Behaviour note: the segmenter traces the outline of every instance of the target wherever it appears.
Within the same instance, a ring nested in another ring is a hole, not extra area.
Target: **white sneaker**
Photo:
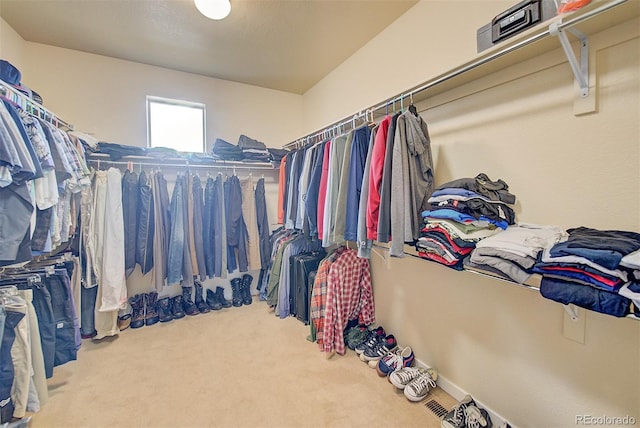
[[[437,386],[436,381],[438,376],[436,369],[427,369],[425,373],[421,374],[409,383],[408,383],[404,389],[404,394],[407,399],[415,402],[420,401],[426,397],[430,391]]]
[[[388,378],[390,383],[392,383],[395,387],[399,389],[403,389],[413,380],[422,374],[427,372],[425,369],[418,367],[407,367],[396,370],[390,374]]]

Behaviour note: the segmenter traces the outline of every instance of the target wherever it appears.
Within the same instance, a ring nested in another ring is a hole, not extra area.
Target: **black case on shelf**
[[[524,0],[493,18],[491,22],[477,30],[477,51],[480,52],[487,49],[512,36],[530,27],[553,17],[557,14],[557,5],[555,0]]]

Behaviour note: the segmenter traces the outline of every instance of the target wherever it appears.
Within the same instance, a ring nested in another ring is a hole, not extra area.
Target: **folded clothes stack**
[[[253,139],[245,135],[240,135],[238,143],[238,146],[242,151],[243,156],[245,161],[260,162],[270,162],[271,158],[265,144],[259,141]]]
[[[469,259],[464,262],[465,267],[481,269],[522,284],[529,279],[539,254],[546,248],[551,247],[565,237],[566,233],[557,226],[545,226],[522,223],[518,225],[511,225],[504,231],[493,236],[488,237],[478,242]]]
[[[420,257],[437,262],[458,270],[462,270],[464,260],[480,240],[493,235],[515,222],[515,214],[509,205],[515,203],[516,197],[508,191],[508,184],[501,180],[493,181],[485,174],[481,173],[475,177],[458,179],[444,184],[436,189],[428,201],[432,208],[422,213],[424,223],[416,247]]]
[[[124,156],[146,156],[145,148],[141,147],[123,145],[114,143],[102,142],[102,141],[98,143],[98,148],[97,153],[101,153],[108,154],[111,160],[116,161],[120,159]]]
[[[640,315],[638,309],[640,302],[640,272],[640,234],[628,231],[591,229],[586,227],[568,229],[568,238],[543,251],[540,261],[534,265],[533,271],[542,275],[540,290],[544,297],[565,304],[572,304],[595,311],[618,317],[622,317],[632,313]]]
[[[217,138],[214,143],[212,150],[212,154],[213,158],[217,160],[236,161],[242,161],[244,158],[243,152],[241,148],[226,141],[222,139]]]
[[[289,151],[285,149],[267,148],[268,152],[269,152],[271,157],[271,161],[280,164],[281,160],[289,153]]]

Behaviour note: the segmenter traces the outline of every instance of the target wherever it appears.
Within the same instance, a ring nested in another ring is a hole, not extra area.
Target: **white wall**
[[[513,0],[422,0],[394,22],[308,91],[304,94],[304,131],[308,133],[376,104],[419,84],[468,60],[476,54],[476,29],[490,21],[492,17],[514,4]]]
[[[11,27],[0,16],[0,58],[8,61],[20,70],[24,69],[23,50],[24,40],[19,36],[15,30]]]
[[[597,66],[598,112],[583,116],[573,116],[573,74],[559,49],[428,99],[417,105],[429,125],[435,158],[436,186],[454,178],[471,177],[480,172],[505,180],[518,198],[516,209],[519,221],[538,223],[640,231],[640,57],[639,24],[638,19],[591,37],[592,64]],[[403,344],[412,346],[420,360],[438,369],[443,376],[518,426],[549,427],[575,426],[576,415],[633,416],[640,421],[640,322],[587,312],[584,345],[563,337],[563,307],[533,292],[465,272],[457,272],[431,262],[410,257],[388,260],[374,254],[371,260],[377,320]],[[506,6],[500,2],[422,1],[318,84],[305,94],[305,130],[312,130],[368,107],[475,56],[475,30]],[[374,68],[377,52],[387,52],[389,61]],[[414,55],[392,55],[403,48]],[[466,28],[458,33],[455,22]]]
[[[207,146],[209,150],[215,138],[222,138],[235,144],[240,134],[245,134],[273,147],[279,147],[300,133],[302,96],[192,74],[40,44],[27,42],[24,54],[26,61],[24,80],[43,97],[45,105],[71,123],[79,130],[93,134],[101,140],[129,145],[146,146],[146,96],[150,95],[191,101],[207,104]]]

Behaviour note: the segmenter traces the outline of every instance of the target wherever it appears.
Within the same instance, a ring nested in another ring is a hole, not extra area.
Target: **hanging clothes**
[[[125,269],[125,273],[127,277],[133,272],[136,262],[137,213],[138,191],[138,178],[136,173],[126,169],[122,178],[122,204],[124,224],[124,231]]]
[[[386,149],[386,143],[389,127],[391,120],[391,116],[386,116],[380,123],[376,134],[370,166],[369,187],[369,191],[367,207],[367,235],[368,239],[373,240],[377,239],[380,199],[380,192],[382,180]],[[400,172],[403,170],[397,170]]]
[[[137,193],[137,211],[136,228],[135,261],[140,266],[142,274],[145,275],[154,267],[154,246],[155,222],[155,206],[152,186],[144,171],[141,171],[139,175]]]
[[[371,161],[373,153],[373,149],[378,129],[377,125],[372,128],[369,138],[368,150],[364,169],[363,173],[362,190],[359,201],[357,235],[358,256],[364,258],[370,258],[370,256],[372,245],[372,240],[368,238],[367,221],[367,209],[369,197],[370,181],[370,175]]]
[[[328,142],[322,142],[317,146],[315,160],[312,167],[312,171],[307,190],[307,195],[311,195],[311,197],[305,197],[305,210],[309,226],[309,232],[311,237],[318,237],[318,208],[320,199],[319,195],[320,185],[323,167],[325,148]]]
[[[153,216],[154,220],[153,237],[153,249],[152,253],[154,262],[152,272],[152,283],[156,292],[161,292],[168,277],[168,260],[169,254],[170,238],[172,227],[170,219],[170,203],[167,184],[161,172],[155,172],[151,177],[151,189],[153,204]]]
[[[192,193],[193,197],[193,215],[192,219],[193,225],[193,232],[194,238],[193,245],[195,252],[196,265],[198,270],[198,274],[201,280],[205,280],[207,275],[204,251],[203,228],[204,211],[203,198],[203,189],[200,179],[197,175],[193,177]]]
[[[378,218],[378,227],[377,242],[388,243],[391,239],[391,181],[392,171],[393,149],[395,141],[395,136],[398,117],[403,113],[398,113],[392,116],[387,135],[386,145],[384,159],[383,173],[380,191],[380,200]]]
[[[257,223],[259,239],[260,261],[261,269],[266,270],[269,264],[269,261],[272,249],[269,237],[269,223],[267,211],[265,192],[265,182],[264,178],[260,178],[257,183],[255,193],[255,199]]]
[[[390,249],[390,255],[400,257],[404,255],[404,243],[415,241],[419,236],[421,225],[421,212],[429,208],[428,200],[433,191],[433,164],[429,136],[427,126],[421,117],[407,111],[400,116],[397,121],[393,155],[391,189],[391,207],[392,243]]]
[[[348,168],[349,175],[348,180],[345,220],[345,226],[344,239],[348,241],[357,241],[358,216],[360,199],[363,187],[363,182],[366,163],[368,155],[369,142],[371,131],[368,126],[364,126],[354,131],[353,141],[351,149],[350,160]]]
[[[184,233],[184,177],[179,174],[175,183],[171,199],[171,207],[170,212],[171,224],[171,228],[169,244],[169,250],[167,256],[167,279],[168,285],[172,285],[179,284],[182,279],[185,240]]]
[[[336,202],[334,215],[333,226],[330,235],[331,242],[338,244],[343,243],[346,224],[347,196],[349,191],[349,168],[351,165],[351,159],[354,131],[350,131],[346,136],[339,177],[337,184],[338,185]]]
[[[247,231],[247,244],[248,270],[257,270],[261,268],[260,242],[257,219],[256,202],[256,197],[251,174],[247,177],[240,180],[242,199],[242,213]]]

